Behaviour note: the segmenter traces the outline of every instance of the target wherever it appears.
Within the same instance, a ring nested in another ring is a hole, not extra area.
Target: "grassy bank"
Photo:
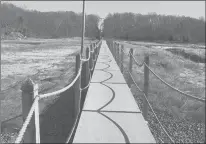
[[[175,142],[180,142],[203,143],[205,140],[205,104],[197,101],[188,99],[184,96],[171,89],[164,84],[160,81],[150,72],[149,83],[149,96],[148,98],[152,105],[158,117]],[[176,55],[170,52],[165,50],[164,47],[172,47],[169,45],[160,46],[164,48],[158,48],[154,47],[154,44],[144,44],[136,42],[132,42],[133,44],[127,42],[119,41],[124,44],[125,51],[128,53],[129,49],[132,48],[134,49],[134,54],[137,61],[141,63],[144,59],[144,54],[149,54],[150,58],[150,66],[152,70],[167,82],[178,89],[187,93],[198,97],[205,98],[205,65],[202,63],[198,63],[185,58],[180,55]],[[149,125],[152,132],[158,142],[170,142],[168,138],[161,129],[150,110],[149,111]],[[139,67],[133,64],[133,75],[139,87],[143,90],[144,78],[144,67]],[[139,92],[133,84],[132,91],[140,108],[142,107],[143,94]],[[124,67],[128,70],[129,61],[128,56],[124,56]],[[126,79],[130,78],[129,77],[128,73],[124,72]]]
[[[39,84],[39,93],[46,93],[54,91],[63,88],[67,84],[71,82],[73,78],[75,69],[75,54],[79,52],[80,48],[80,38],[74,38],[72,39],[60,39],[54,40],[36,39],[21,41],[13,41],[12,40],[10,44],[9,41],[2,41],[2,62],[1,83],[2,81],[1,90],[2,90],[1,97],[5,97],[3,101],[1,101],[1,115],[2,121],[9,119],[21,114],[21,92],[20,90],[22,82],[24,81],[26,77],[30,77],[34,82]],[[2,123],[2,131],[3,135],[1,136],[3,144],[4,143],[14,142],[16,136],[22,125],[22,116],[7,122]],[[46,107],[54,103],[58,96],[54,96],[54,97],[40,101],[40,113],[43,113]],[[85,45],[89,45],[91,41],[90,39],[85,39]]]

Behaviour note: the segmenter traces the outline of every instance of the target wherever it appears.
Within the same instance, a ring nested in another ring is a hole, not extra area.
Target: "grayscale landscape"
[[[65,12],[64,10],[43,12],[36,10],[25,9],[15,4],[4,2],[1,5],[1,91],[0,95],[1,99],[0,117],[1,123],[1,143],[14,143],[23,124],[22,113],[22,95],[21,86],[27,78],[31,78],[39,87],[39,93],[43,94],[56,91],[63,88],[72,82],[75,77],[75,56],[81,52],[81,44],[82,12],[74,12],[69,9]],[[148,55],[150,61],[149,66],[154,72],[166,82],[181,91],[188,94],[205,100],[205,18],[201,16],[198,18],[166,14],[160,14],[154,12],[146,14],[142,14],[134,11],[122,12],[117,11],[113,13],[108,10],[107,15],[103,18],[96,13],[92,14],[86,12],[83,52],[84,58],[86,54],[85,50],[93,43],[101,40],[110,41],[115,41],[124,47],[123,61],[122,61],[124,69],[123,76],[128,84],[131,79],[128,72],[130,60],[129,51],[133,48],[133,55],[137,62],[141,63],[144,62],[145,55]],[[170,88],[159,80],[150,71],[149,78],[149,84],[148,99],[159,120],[171,137],[176,143],[205,143],[205,103],[187,97]],[[148,111],[148,126],[157,143],[171,143],[168,137],[160,127],[150,108]],[[133,60],[133,69],[132,74],[137,85],[144,90],[144,66],[138,67]],[[57,100],[60,99],[59,95],[39,101],[39,113],[43,115],[46,110],[52,105],[55,105]],[[142,93],[138,91],[133,82],[130,89],[141,111],[143,108],[144,97]],[[58,139],[53,138],[53,142],[63,142]],[[58,128],[54,130],[57,134],[61,130]],[[50,142],[47,138],[43,142]],[[57,119],[57,121],[61,121],[61,118]],[[117,7],[119,2],[116,2]]]

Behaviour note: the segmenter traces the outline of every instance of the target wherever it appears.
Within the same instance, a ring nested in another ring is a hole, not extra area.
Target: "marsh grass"
[[[12,41],[11,42],[7,41],[2,43],[2,58],[4,62],[2,64],[2,73],[1,97],[5,97],[5,99],[1,101],[1,115],[2,121],[9,119],[21,114],[22,110],[21,101],[21,93],[20,88],[22,83],[26,77],[30,77],[34,82],[39,84],[39,93],[46,93],[61,89],[66,85],[71,82],[74,77],[75,67],[75,54],[79,53],[80,47],[80,38],[74,38],[70,39],[56,39],[51,40],[39,39],[32,39],[30,43],[29,39],[24,42]],[[18,132],[22,126],[23,122],[21,117],[17,118],[2,124],[2,133],[1,138],[3,143],[10,143],[14,142]],[[40,100],[40,113],[43,113],[45,109],[54,103],[58,98],[58,96],[56,96],[44,100]],[[89,45],[91,41],[90,39],[85,39],[85,46]],[[37,41],[38,45],[34,45],[32,41]],[[8,62],[9,60],[9,65],[13,65],[8,67]]]
[[[176,142],[193,143],[201,143],[205,142],[205,103],[199,102],[195,100],[191,100],[168,87],[159,80],[150,72],[149,79],[149,94],[148,98],[155,112],[162,123],[171,136]],[[143,45],[137,42],[133,42],[129,44],[127,42],[123,42],[119,42],[124,44],[124,49],[128,52],[130,48],[133,48],[135,58],[139,63],[143,62],[145,54],[148,54],[150,58],[150,66],[152,70],[164,80],[176,88],[189,94],[193,95],[197,97],[205,98],[205,65],[200,63],[195,62],[189,59],[187,59],[183,56],[174,54],[164,49],[158,49],[148,45],[148,44]],[[149,120],[148,120],[150,128],[157,142],[165,142],[169,143],[171,142],[161,129],[158,123],[152,113],[150,109],[148,115]],[[133,62],[133,76],[138,86],[143,90],[144,80],[144,68],[136,66]],[[134,84],[131,89],[137,102],[140,109],[142,108],[143,94],[136,89]],[[129,60],[128,56],[124,55],[124,66],[128,71]],[[127,81],[130,75],[126,72],[124,72],[124,75]]]

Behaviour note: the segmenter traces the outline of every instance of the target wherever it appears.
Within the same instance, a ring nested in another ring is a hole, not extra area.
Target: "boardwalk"
[[[105,41],[103,41],[95,68],[85,101],[76,132],[74,136],[73,143],[156,143],[153,136],[141,113],[129,88],[127,85],[125,80],[110,51],[107,46]]]

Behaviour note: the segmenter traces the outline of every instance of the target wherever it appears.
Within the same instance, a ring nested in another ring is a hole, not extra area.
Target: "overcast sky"
[[[158,14],[188,16],[196,18],[198,18],[202,15],[205,19],[205,1],[86,1],[85,4],[86,7],[85,10],[87,14],[96,14],[103,18],[109,13],[120,12],[130,12],[137,13],[146,14],[150,12],[155,12]],[[12,1],[9,3],[12,3],[18,6],[28,9],[34,9],[40,11],[67,11],[82,12],[82,1]]]

